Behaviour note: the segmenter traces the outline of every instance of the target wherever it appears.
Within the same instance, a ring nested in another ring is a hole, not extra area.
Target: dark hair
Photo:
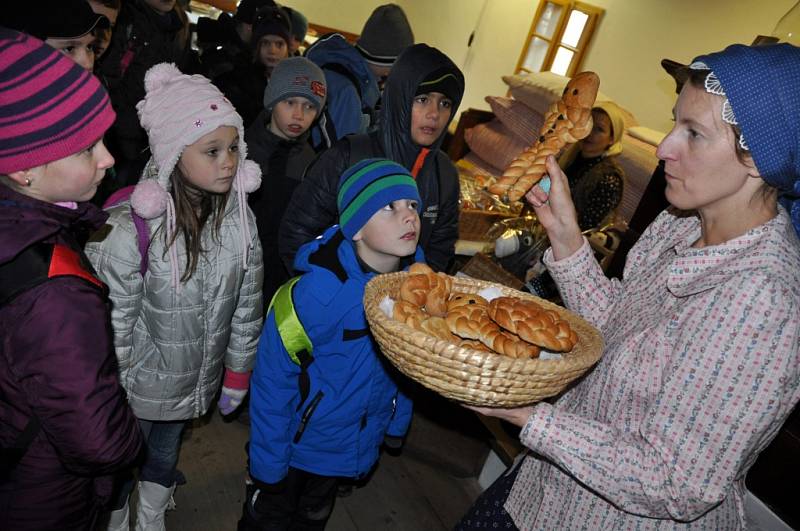
[[[217,241],[229,192],[224,194],[217,194],[205,191],[193,186],[176,165],[171,177],[171,193],[175,206],[175,231],[167,243],[165,251],[172,245],[179,234],[183,235],[187,258],[186,268],[181,278],[183,282],[188,281],[196,270],[200,255],[204,250],[201,243],[201,235],[206,223],[210,220],[212,224],[212,238]]]

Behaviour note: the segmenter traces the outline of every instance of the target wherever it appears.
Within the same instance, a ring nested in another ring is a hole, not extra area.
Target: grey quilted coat
[[[86,252],[101,279],[109,286],[112,303],[112,323],[121,384],[127,391],[131,407],[138,418],[149,420],[175,421],[198,417],[206,413],[220,385],[224,367],[239,372],[252,370],[262,323],[262,254],[253,214],[247,206],[247,215],[253,248],[249,251],[248,270],[244,269],[236,194],[231,192],[226,206],[218,240],[212,237],[210,224],[206,225],[201,236],[203,249],[195,273],[176,291],[171,284],[170,262],[165,251],[164,231],[161,227],[164,216],[148,221],[150,231],[149,266],[143,278],[139,270],[141,261],[129,200],[107,209],[110,215],[106,227],[93,236],[86,247]],[[183,237],[176,238],[180,275],[185,270],[186,258]]]

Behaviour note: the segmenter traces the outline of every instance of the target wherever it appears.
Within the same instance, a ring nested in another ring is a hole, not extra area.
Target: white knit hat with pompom
[[[247,153],[242,119],[228,99],[205,77],[198,75],[188,75],[181,73],[175,65],[170,63],[161,63],[150,68],[145,75],[145,98],[137,104],[140,122],[148,136],[151,154],[142,178],[133,191],[131,198],[131,206],[138,215],[146,219],[154,219],[167,212],[167,226],[170,236],[174,230],[174,204],[168,191],[170,187],[170,178],[185,148],[204,136],[222,126],[236,127],[239,137],[239,164],[233,184],[239,202],[240,218],[245,254],[249,246],[250,237],[246,214],[246,203],[245,194],[257,190],[261,182],[261,169],[255,162],[246,160]],[[173,264],[173,280],[177,273],[177,264]]]

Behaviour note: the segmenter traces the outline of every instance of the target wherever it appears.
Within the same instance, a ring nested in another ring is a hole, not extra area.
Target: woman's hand
[[[549,195],[537,184],[524,196],[533,207],[539,221],[547,233],[553,252],[554,260],[560,260],[568,257],[575,253],[583,244],[583,238],[577,220],[577,215],[571,197],[566,177],[553,156],[547,156],[546,165],[550,180],[550,186]]]
[[[464,405],[464,407],[471,410],[486,416],[499,418],[507,421],[519,427],[523,427],[525,426],[533,411],[533,406],[528,406],[517,408],[492,408]]]

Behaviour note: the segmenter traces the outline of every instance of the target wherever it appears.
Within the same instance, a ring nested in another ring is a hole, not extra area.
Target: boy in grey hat
[[[278,256],[277,241],[279,224],[294,190],[300,182],[306,167],[316,155],[308,142],[308,130],[316,120],[326,101],[327,89],[324,74],[315,64],[303,57],[292,57],[282,60],[275,68],[263,96],[264,109],[247,129],[245,135],[250,158],[261,166],[263,186],[249,197],[250,205],[256,217],[258,230],[264,252],[264,300],[271,300],[273,292],[290,277]]]

